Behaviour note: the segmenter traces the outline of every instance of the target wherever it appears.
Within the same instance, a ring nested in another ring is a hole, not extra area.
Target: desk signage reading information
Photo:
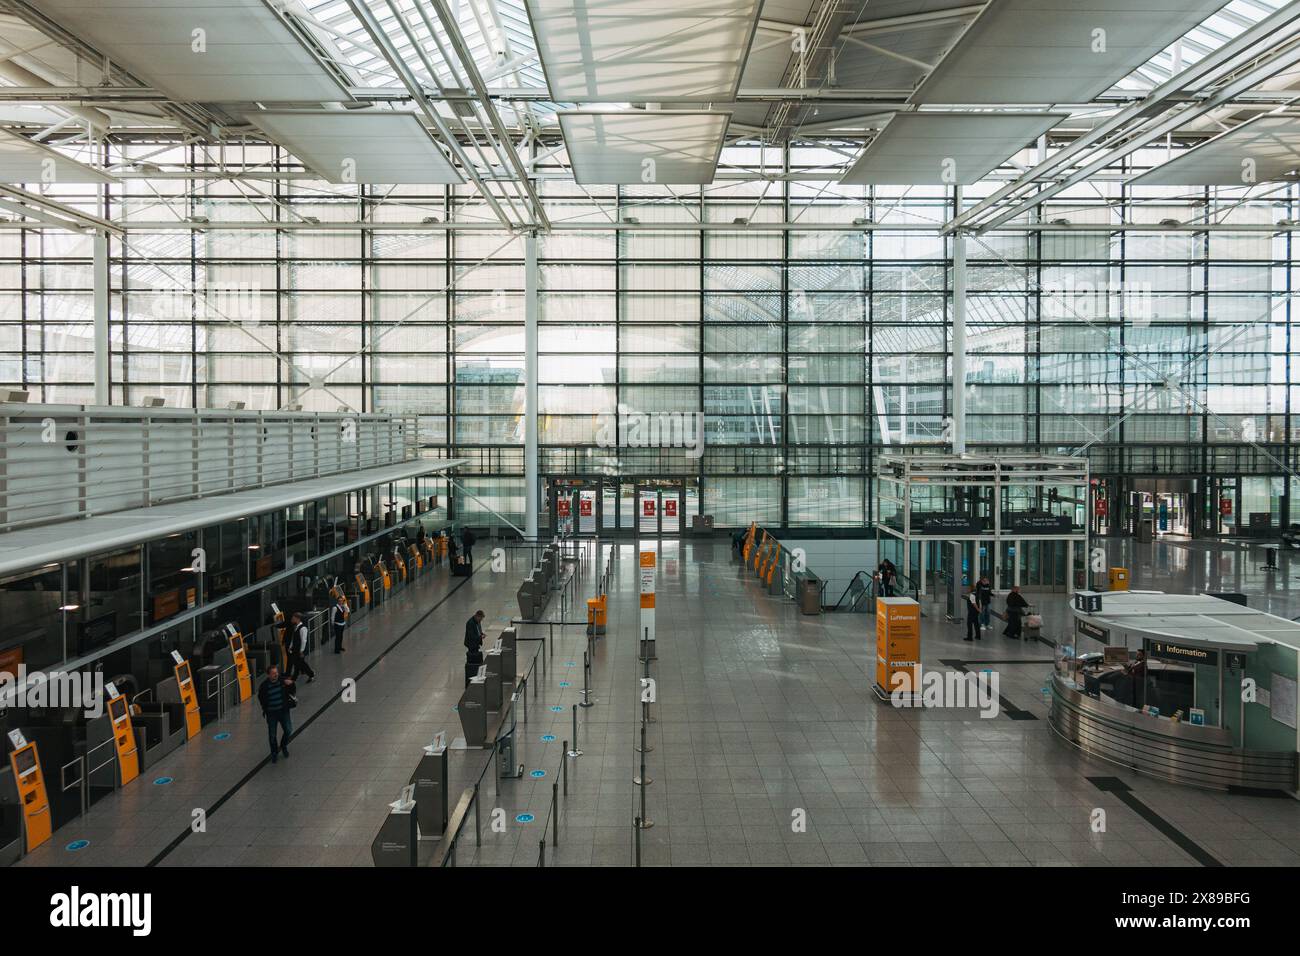
[[[1218,662],[1218,654],[1216,650],[1178,645],[1163,641],[1148,641],[1148,652],[1151,657],[1158,659],[1217,666]]]

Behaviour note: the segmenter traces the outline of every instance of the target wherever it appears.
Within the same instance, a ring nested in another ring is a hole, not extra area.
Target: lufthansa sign
[[[1217,666],[1218,660],[1218,651],[1196,647],[1183,646],[1161,641],[1150,641],[1148,651],[1151,657],[1164,660],[1179,661],[1187,663]]]

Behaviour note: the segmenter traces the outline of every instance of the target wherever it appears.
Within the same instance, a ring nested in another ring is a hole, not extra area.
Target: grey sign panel
[[[1045,104],[1086,102],[1109,88],[1226,4],[1222,0],[1073,0],[993,0],[909,99],[914,104]]]
[[[866,147],[857,161],[840,181],[847,185],[969,185],[977,182],[1066,117],[1063,113],[918,112],[896,114],[885,127]]]

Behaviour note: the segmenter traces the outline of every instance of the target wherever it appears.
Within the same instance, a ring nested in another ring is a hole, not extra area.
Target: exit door
[[[676,535],[681,532],[683,490],[681,486],[659,487],[639,486],[637,492],[637,530],[639,534],[647,536]]]
[[[597,488],[576,488],[568,484],[557,483],[550,489],[552,528],[559,533],[597,534],[600,511],[599,492]]]

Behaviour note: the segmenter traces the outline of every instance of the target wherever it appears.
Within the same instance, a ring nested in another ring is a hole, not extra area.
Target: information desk
[[[1061,635],[1050,685],[1050,728],[1064,740],[1091,755],[1166,781],[1223,790],[1298,791],[1298,745],[1295,691],[1300,655],[1300,624],[1207,595],[1172,595],[1156,591],[1076,592],[1073,602],[1073,632]]]

